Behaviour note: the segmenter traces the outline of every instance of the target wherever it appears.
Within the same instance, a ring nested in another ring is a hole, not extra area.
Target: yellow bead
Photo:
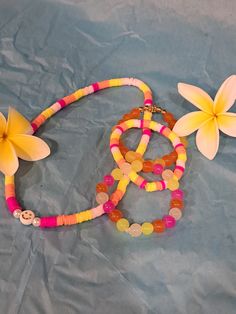
[[[152,224],[148,222],[144,222],[142,225],[142,231],[144,235],[149,235],[153,232],[154,228]]]
[[[174,179],[170,179],[167,183],[167,188],[171,191],[177,190],[179,187],[179,183],[178,181]]]
[[[181,137],[180,139],[185,148],[189,147],[188,146],[188,141],[186,137]]]
[[[131,164],[132,170],[133,170],[137,172],[141,171],[143,167],[143,164],[141,160],[134,160],[134,162],[133,160]]]
[[[115,180],[119,180],[123,177],[123,173],[122,172],[119,168],[115,168],[111,173],[111,174]]]
[[[128,151],[125,155],[125,157],[126,161],[130,162],[130,163],[136,159],[136,153],[133,151]]]
[[[123,232],[125,232],[129,227],[129,223],[127,219],[123,218],[121,219],[119,219],[116,224],[116,228],[117,226],[118,231]]]

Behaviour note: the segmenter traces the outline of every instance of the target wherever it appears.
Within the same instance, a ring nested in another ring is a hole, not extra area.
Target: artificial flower
[[[197,107],[201,111],[195,111],[187,114],[180,118],[174,126],[173,131],[180,136],[186,136],[198,130],[196,136],[196,143],[197,147],[202,154],[209,159],[212,160],[217,153],[219,146],[219,130],[228,135],[236,138],[236,113],[227,112],[234,104],[236,97],[236,75],[232,75],[225,80],[219,89],[214,99],[214,100],[202,89],[192,85],[181,83],[178,84],[178,90],[181,95],[190,102]]]
[[[0,113],[0,171],[4,174],[10,176],[14,175],[18,168],[19,164],[18,157],[25,160],[30,161],[34,161],[42,159],[46,157],[50,154],[50,149],[46,143],[38,137],[31,135],[33,132],[30,122],[23,116],[13,108],[9,107],[8,115],[8,119],[7,121],[2,113]]]

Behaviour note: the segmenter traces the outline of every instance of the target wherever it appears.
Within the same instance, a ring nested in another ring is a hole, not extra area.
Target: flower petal
[[[212,118],[199,129],[196,136],[196,143],[199,150],[204,156],[211,160],[214,158],[218,150],[219,144],[219,131],[217,123],[216,118]]]
[[[198,129],[210,119],[212,119],[212,115],[209,114],[201,111],[196,111],[187,114],[180,118],[176,123],[173,129],[174,132],[181,137],[184,136],[186,136],[194,132]]]
[[[41,139],[35,136],[23,134],[18,134],[9,138],[9,139],[13,145],[17,155],[19,157],[22,159],[29,161],[34,161],[42,159],[46,157],[50,154],[50,149],[48,145]]]
[[[222,132],[230,136],[235,137],[236,137],[236,114],[234,113],[225,113],[217,116],[217,120],[219,128]]]
[[[10,176],[14,175],[17,170],[19,166],[19,164],[17,156],[13,146],[8,140],[5,139],[0,142],[0,171],[5,174],[5,175]]]
[[[1,138],[6,129],[6,120],[3,114],[1,112],[0,115],[0,136]]]
[[[21,134],[32,134],[32,128],[30,122],[22,115],[12,107],[9,107],[8,116],[7,127],[6,132],[8,135]]]
[[[216,114],[225,112],[231,108],[234,103],[236,99],[236,75],[233,75],[231,76],[225,80],[219,89],[215,97],[214,104],[214,111]]]
[[[198,108],[203,111],[207,113],[213,113],[213,107],[214,103],[212,99],[205,91],[198,87],[191,85],[183,83],[178,83],[178,92],[186,99]]]

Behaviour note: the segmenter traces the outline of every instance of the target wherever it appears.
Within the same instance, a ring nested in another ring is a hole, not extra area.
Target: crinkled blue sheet
[[[161,236],[142,237],[137,239],[118,233],[106,216],[78,226],[44,231],[30,227],[24,227],[8,214],[4,199],[3,175],[2,179],[0,217],[0,314],[59,314],[63,313],[104,314],[145,314],[149,313],[168,314],[231,314],[236,313],[236,190],[236,140],[222,135],[218,154],[214,161],[208,161],[196,149],[193,135],[191,135],[187,171],[182,183],[186,196],[186,212],[174,231]],[[0,109],[5,115],[10,104],[31,119],[57,99],[93,82],[114,77],[137,77],[148,83],[154,92],[155,100],[178,117],[195,109],[178,95],[176,86],[179,81],[195,84],[204,88],[213,96],[222,81],[229,75],[236,72],[236,38],[235,1],[153,1],[128,0],[124,1],[68,0],[60,1],[0,0]],[[23,205],[43,215],[69,213],[86,209],[95,204],[95,184],[114,167],[108,144],[111,128],[119,118],[131,108],[142,104],[143,96],[137,89],[125,87],[103,91],[88,97],[60,112],[44,125],[37,134],[51,146],[52,153],[48,159],[32,163],[22,161],[16,177],[18,196]],[[164,213],[169,201],[169,193],[146,193],[130,185],[121,206],[129,216],[140,221],[153,219]],[[167,142],[154,134],[146,156],[150,158],[162,154],[169,149]],[[126,144],[134,149],[141,134],[134,130]]]

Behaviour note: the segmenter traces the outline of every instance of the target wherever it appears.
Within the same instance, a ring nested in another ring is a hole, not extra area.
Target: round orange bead
[[[171,208],[176,207],[182,209],[184,206],[184,204],[182,200],[178,199],[172,199],[170,203],[170,206]]]
[[[173,162],[173,158],[170,157],[170,155],[166,155],[161,158],[164,160],[166,166],[171,166]]]
[[[132,117],[133,118],[139,118],[140,116],[140,110],[137,108],[135,108],[131,110],[130,114]]]
[[[120,210],[116,209],[112,210],[108,215],[110,220],[114,222],[116,222],[122,218],[123,216],[122,212]]]
[[[153,228],[154,228],[154,232],[159,233],[163,233],[165,230],[165,223],[161,220],[156,220],[152,222]]]
[[[167,112],[163,114],[163,120],[168,123],[172,121],[174,118],[174,116],[169,112]]]
[[[143,163],[143,172],[152,172],[153,170],[153,161],[149,160],[145,161]]]
[[[106,192],[104,193],[108,192],[108,187],[105,183],[101,182],[97,184],[96,187],[96,191],[97,193],[104,192]]]

